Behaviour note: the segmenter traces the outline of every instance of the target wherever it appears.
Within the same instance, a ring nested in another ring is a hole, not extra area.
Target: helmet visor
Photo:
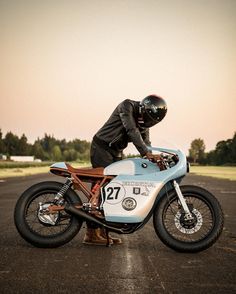
[[[154,103],[150,103],[152,104],[147,105],[149,104],[144,105],[145,107],[143,111],[143,117],[144,123],[146,127],[150,127],[153,126],[161,121],[165,116],[167,112],[167,108],[165,103],[160,103],[156,104]]]

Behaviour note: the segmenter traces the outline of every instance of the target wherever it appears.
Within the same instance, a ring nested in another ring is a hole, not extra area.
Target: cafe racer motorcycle
[[[196,252],[204,250],[214,244],[221,234],[223,227],[223,215],[221,207],[218,201],[210,192],[200,187],[189,185],[179,185],[188,170],[188,164],[185,154],[180,150],[150,147],[151,151],[160,155],[156,162],[152,162],[144,158],[129,158],[113,163],[105,168],[75,168],[67,163],[61,162],[53,164],[49,171],[58,176],[66,177],[64,183],[53,181],[47,181],[36,184],[29,188],[21,195],[16,204],[14,214],[15,225],[20,235],[27,241],[33,245],[39,247],[51,248],[61,246],[72,240],[80,230],[83,222],[88,221],[93,222],[107,230],[107,245],[109,246],[108,231],[123,234],[130,234],[141,228],[152,218],[156,234],[165,245],[179,252]],[[86,197],[81,197],[81,192]]]

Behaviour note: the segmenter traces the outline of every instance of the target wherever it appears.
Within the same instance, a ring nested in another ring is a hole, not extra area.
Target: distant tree
[[[24,133],[19,140],[18,150],[17,151],[18,155],[29,155],[31,150],[32,145],[31,147],[31,145],[27,143],[28,140],[26,136],[25,135]]]
[[[229,139],[220,141],[216,144],[216,148],[207,153],[206,153],[204,161],[205,164],[214,165],[235,165],[236,163],[236,131],[232,139]]]
[[[91,143],[85,140],[75,139],[75,140],[68,142],[68,147],[70,151],[70,157],[69,155],[70,159],[72,155],[73,154],[73,159],[74,157],[75,159],[75,154],[76,154],[76,159],[81,160],[85,160],[88,161],[90,157],[90,147]],[[77,153],[73,153],[72,151],[73,150]]]
[[[8,156],[13,155],[19,155],[18,148],[19,144],[19,140],[18,136],[13,134],[12,132],[8,132],[5,137],[4,139],[4,143],[6,150]]]
[[[221,141],[218,142],[214,151],[214,155],[215,163],[216,165],[229,164],[236,164],[236,133],[235,133],[232,139],[225,140]]]
[[[215,153],[215,162],[218,166],[219,165],[229,162],[228,158],[229,156],[231,140],[230,139],[226,141],[219,141],[216,146]]]
[[[49,135],[45,133],[44,137],[41,139],[38,138],[33,144],[29,144],[26,135],[24,134],[19,138],[18,136],[13,134],[12,132],[8,132],[4,139],[0,128],[0,152],[9,155],[32,155],[39,159],[44,160],[51,160],[56,161],[63,160],[67,161],[84,160],[89,160],[90,150],[90,143],[85,140],[75,139],[72,141],[67,142],[65,139],[61,140],[55,139],[53,135]]]
[[[56,146],[53,146],[52,151],[52,160],[56,161],[60,161],[62,159],[62,155],[60,147],[58,145],[54,145]]]
[[[56,155],[52,153],[56,151],[53,151],[54,146],[58,145],[59,147],[58,141],[52,136],[47,134],[46,133],[42,139],[38,139],[37,141],[41,146],[43,150],[44,156],[44,160],[54,160],[54,157]]]
[[[230,162],[235,164],[236,162],[236,132],[235,132],[233,137],[232,140],[231,147]]]
[[[63,140],[59,141],[58,139],[58,144],[60,147],[62,153],[66,150],[68,149],[68,144],[64,138]]]
[[[52,148],[53,150],[54,145],[56,145],[56,140],[53,136],[46,134],[45,134],[43,138],[40,140],[40,144],[41,144],[45,152],[48,152],[46,153],[51,154],[52,152]]]
[[[6,150],[5,151],[5,146],[3,138],[3,135],[1,129],[0,130],[0,154],[5,154]]]
[[[65,161],[76,161],[78,157],[78,154],[76,150],[74,149],[68,149],[70,150],[65,150],[63,153],[63,157]]]
[[[76,139],[68,143],[71,144],[74,149],[81,154],[85,153],[87,149],[88,150],[90,147],[90,143],[85,140]]]
[[[207,154],[206,152],[205,160],[205,164],[210,165],[216,165],[216,155],[215,150],[213,150],[209,151]]]
[[[204,141],[200,138],[199,138],[192,141],[191,144],[189,151],[189,157],[192,158],[192,159],[194,163],[200,163],[204,160],[205,150],[205,145]]]
[[[38,140],[34,142],[33,147],[32,145],[31,155],[34,155],[35,157],[35,158],[43,160],[49,160],[49,156],[44,150],[41,144],[40,145],[40,141],[38,138]]]
[[[90,149],[87,149],[83,152],[85,153],[80,154],[82,153],[78,154],[78,159],[82,161],[84,160],[89,161],[90,159]]]

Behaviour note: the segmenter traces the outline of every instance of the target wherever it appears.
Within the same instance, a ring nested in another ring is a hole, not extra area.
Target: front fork
[[[174,180],[173,182],[174,188],[176,192],[181,205],[185,213],[184,219],[187,220],[192,220],[193,218],[193,217],[189,209],[187,204],[186,203],[185,199],[181,191],[179,184]]]

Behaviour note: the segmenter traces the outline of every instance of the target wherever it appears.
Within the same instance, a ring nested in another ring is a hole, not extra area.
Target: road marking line
[[[0,183],[2,183],[6,181],[7,180],[1,180],[0,178]]]
[[[135,276],[134,273],[135,271],[134,264],[139,266],[139,269],[142,268],[142,265],[140,256],[135,256],[135,264],[132,259],[133,259],[133,255],[132,254],[129,250],[130,250],[128,247],[128,240],[126,240],[125,249],[125,254],[124,254],[126,258],[126,269],[124,269],[127,274],[127,277],[131,277]],[[135,279],[129,279],[131,278],[127,279],[126,280],[128,291],[127,293],[133,293],[133,289],[135,289]]]
[[[4,271],[0,271],[0,274],[9,274],[11,272],[6,270],[7,271],[2,270]]]
[[[164,282],[162,281],[160,276],[158,272],[157,271],[156,267],[154,266],[153,261],[151,257],[152,256],[147,256],[148,259],[151,266],[152,266],[153,270],[153,273],[154,271],[160,281],[161,288],[165,291],[166,290],[164,284]]]
[[[229,247],[223,247],[217,246],[218,248],[228,252],[235,253],[236,253],[236,249]]]

